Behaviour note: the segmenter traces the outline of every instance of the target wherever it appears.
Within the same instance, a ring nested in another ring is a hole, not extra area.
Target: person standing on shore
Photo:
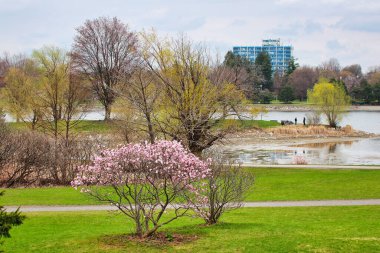
[[[297,116],[295,119],[295,125],[297,125]]]
[[[305,127],[306,123],[306,118],[304,116],[303,120],[303,124]]]

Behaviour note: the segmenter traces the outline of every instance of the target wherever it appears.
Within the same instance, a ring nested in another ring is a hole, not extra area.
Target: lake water
[[[354,129],[372,133],[380,134],[380,111],[369,112],[371,111],[352,111],[345,114],[344,115],[341,123],[339,124],[340,126],[351,125]],[[262,115],[258,115],[258,119],[269,120],[279,120],[277,121],[286,120],[294,121],[296,117],[298,122],[302,124],[303,117],[304,118],[308,112],[285,112],[273,111]]]
[[[241,144],[231,147],[226,146],[224,153],[230,157],[246,164],[291,164],[295,162],[296,157],[302,157],[309,164],[349,165],[380,165],[380,139],[365,139],[356,141],[332,143],[312,143],[300,145],[281,145],[267,144],[263,143],[259,145]],[[380,134],[380,112],[360,111],[352,111],[345,114],[339,126],[351,125],[354,129],[376,134]],[[302,124],[303,119],[308,112],[290,112],[273,111],[260,115],[255,119],[272,120],[278,121],[285,120],[294,121],[296,117],[298,122]],[[322,118],[325,124],[327,121]]]
[[[380,138],[373,139],[364,139],[355,141],[335,142],[312,143],[283,145],[265,144],[255,145],[242,143],[237,146],[225,146],[223,149],[223,153],[234,160],[236,160],[244,164],[293,164],[295,161],[295,157],[301,157],[309,164],[343,165],[380,165]]]

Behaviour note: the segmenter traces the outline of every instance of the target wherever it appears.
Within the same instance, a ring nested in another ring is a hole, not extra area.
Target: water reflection
[[[249,145],[245,146],[239,145],[239,149],[234,149],[234,147],[226,147],[223,153],[232,158],[246,164],[292,164],[296,156],[300,156],[304,158],[308,164],[348,165],[359,165],[363,164],[368,165],[380,165],[380,138],[375,139],[366,139],[355,141],[309,143],[293,145],[279,145],[267,146],[263,149],[260,149],[259,145]]]

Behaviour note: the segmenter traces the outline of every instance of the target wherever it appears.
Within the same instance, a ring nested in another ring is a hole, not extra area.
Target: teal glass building
[[[239,55],[248,59],[252,62],[254,62],[257,56],[260,52],[265,51],[270,55],[271,59],[272,68],[273,72],[283,73],[287,70],[291,57],[293,57],[293,47],[290,45],[282,45],[279,39],[266,39],[262,41],[262,46],[237,46],[233,47],[233,52],[235,55]]]

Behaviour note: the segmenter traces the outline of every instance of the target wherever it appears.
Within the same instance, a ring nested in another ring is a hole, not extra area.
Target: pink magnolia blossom
[[[207,177],[209,172],[208,161],[204,162],[188,151],[177,141],[159,141],[153,144],[148,143],[136,144],[130,144],[113,149],[106,149],[98,156],[94,158],[92,164],[80,168],[78,174],[72,182],[73,187],[92,185],[120,185],[133,181],[141,183],[145,183],[154,179],[170,179],[173,183],[180,184],[186,184]]]

